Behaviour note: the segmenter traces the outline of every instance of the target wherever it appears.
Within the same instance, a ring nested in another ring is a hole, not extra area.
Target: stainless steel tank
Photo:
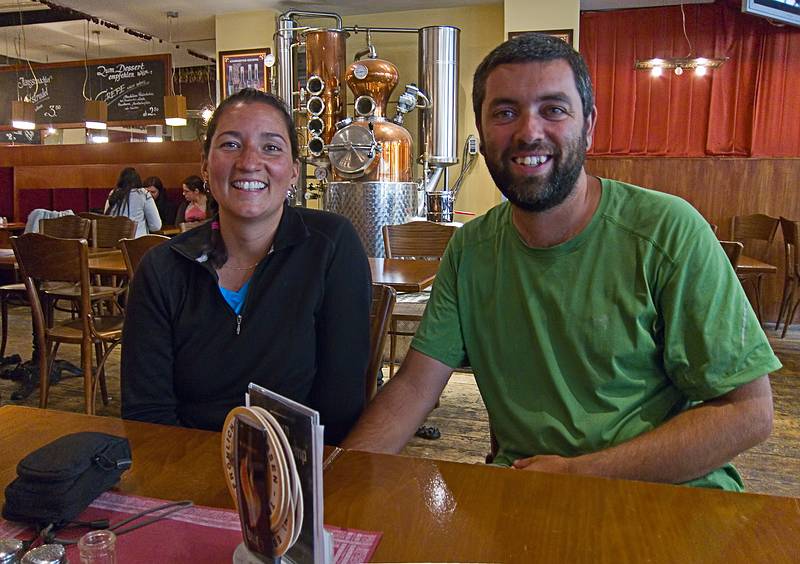
[[[433,165],[450,165],[458,163],[457,145],[458,123],[458,76],[460,32],[459,28],[448,26],[433,26],[422,28],[419,32],[419,87],[427,96],[430,102],[430,107],[422,111],[419,120],[420,127],[419,134],[423,159]]]
[[[341,214],[349,219],[354,226],[364,246],[367,255],[371,257],[385,257],[382,233],[382,226],[406,223],[414,217],[417,211],[418,184],[413,182],[330,182],[324,194],[324,206],[326,210]]]

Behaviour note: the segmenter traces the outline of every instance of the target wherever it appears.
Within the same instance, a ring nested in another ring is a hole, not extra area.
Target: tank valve
[[[424,108],[428,107],[429,103],[427,96],[414,84],[410,84],[406,86],[404,93],[399,96],[396,108],[396,113],[392,120],[396,125],[402,125],[405,114],[411,112],[415,107]],[[418,103],[421,99],[424,103],[422,104]]]

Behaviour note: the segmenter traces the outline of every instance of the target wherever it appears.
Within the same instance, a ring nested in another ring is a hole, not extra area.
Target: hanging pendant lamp
[[[12,126],[17,129],[24,130],[32,130],[36,128],[35,119],[35,108],[33,103],[21,100],[12,101]]]

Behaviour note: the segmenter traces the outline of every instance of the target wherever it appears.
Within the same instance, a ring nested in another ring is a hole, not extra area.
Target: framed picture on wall
[[[218,75],[220,82],[220,91],[222,100],[244,88],[253,88],[267,92],[269,88],[269,69],[265,63],[267,56],[270,52],[270,48],[261,48],[245,50],[223,51],[218,53],[219,67]]]
[[[509,39],[522,34],[535,32],[550,35],[564,41],[574,48],[573,41],[573,29],[562,29],[560,30],[537,30],[525,31],[509,32]]]

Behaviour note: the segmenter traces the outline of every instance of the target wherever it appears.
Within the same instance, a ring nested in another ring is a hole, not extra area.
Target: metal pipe
[[[360,27],[356,25],[356,26],[341,28],[345,31],[351,31],[356,33],[365,32],[394,33],[419,33],[420,29],[418,28],[395,28],[373,27]]]
[[[420,113],[420,138],[423,160],[433,165],[451,165],[458,162],[457,150],[458,116],[459,29],[451,26],[433,26],[423,28],[419,33],[419,90],[426,93],[430,105]]]

